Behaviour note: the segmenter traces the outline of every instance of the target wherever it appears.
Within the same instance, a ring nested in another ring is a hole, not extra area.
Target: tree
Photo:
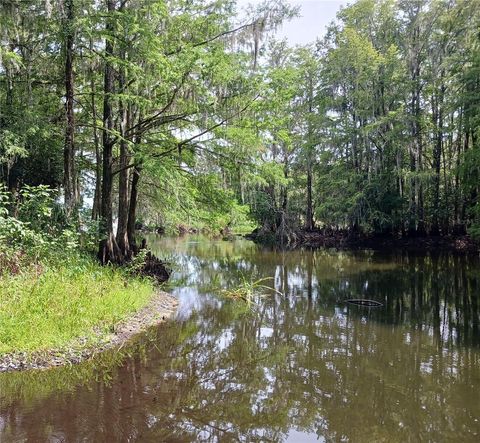
[[[64,178],[63,182],[65,198],[65,205],[68,215],[78,207],[79,194],[75,163],[75,144],[74,140],[75,136],[74,101],[74,51],[75,29],[75,11],[74,0],[65,0],[64,5],[65,14],[63,27],[64,33],[65,80],[65,99],[66,121],[65,134],[64,157]]]

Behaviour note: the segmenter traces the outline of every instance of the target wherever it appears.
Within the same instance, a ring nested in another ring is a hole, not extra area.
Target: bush
[[[70,227],[60,206],[55,201],[55,191],[45,186],[32,187],[26,186],[21,190],[17,199],[3,187],[0,187],[0,248],[2,252],[0,256],[0,272],[10,272],[17,273],[20,267],[29,261],[34,263],[55,258],[62,258],[79,247],[78,234]]]

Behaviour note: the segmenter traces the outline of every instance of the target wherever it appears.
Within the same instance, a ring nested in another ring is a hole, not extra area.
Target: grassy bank
[[[41,266],[32,266],[16,275],[0,274],[0,355],[12,352],[29,352],[64,347],[74,340],[84,337],[90,342],[99,336],[98,331],[108,333],[114,325],[148,303],[154,291],[152,283],[145,279],[133,278],[120,269],[111,267],[102,267],[89,258],[78,256],[74,256],[66,262]]]

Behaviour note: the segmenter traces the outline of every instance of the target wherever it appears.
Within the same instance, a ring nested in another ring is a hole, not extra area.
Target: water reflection
[[[380,301],[385,304],[385,309],[373,311],[350,309],[353,314],[367,312],[369,318],[389,324],[406,324],[435,335],[440,342],[458,345],[480,345],[479,327],[480,261],[478,257],[447,253],[427,254],[422,255],[396,251],[387,254],[371,251],[298,250],[289,252],[260,248],[252,243],[240,239],[232,242],[203,240],[198,238],[185,237],[181,239],[167,239],[155,244],[157,253],[161,255],[168,251],[167,258],[175,264],[177,283],[181,282],[183,288],[174,290],[180,297],[186,292],[185,303],[190,313],[193,292],[201,294],[200,303],[204,301],[203,294],[209,294],[220,288],[236,287],[243,278],[253,281],[259,278],[270,277],[266,284],[289,297],[310,297],[317,306],[329,307],[338,306],[347,308],[343,302],[350,298],[367,298]]]
[[[163,326],[145,338],[122,359],[88,373],[84,379],[74,381],[68,390],[64,385],[35,396],[35,380],[45,386],[45,375],[30,375],[28,395],[18,395],[23,380],[16,380],[16,389],[2,390],[8,378],[0,378],[0,441],[249,441],[478,441],[480,430],[480,372],[478,290],[479,270],[477,258],[448,255],[411,256],[404,253],[381,254],[372,252],[298,251],[283,252],[261,249],[247,241],[217,242],[188,238],[156,242],[157,252],[170,257],[177,266],[172,290],[183,300],[177,321]],[[243,278],[254,279],[272,277],[267,283],[284,294],[261,298],[253,312],[243,305],[216,297],[216,288],[237,286]],[[344,304],[345,298],[369,297],[386,303],[381,309],[367,309]]]

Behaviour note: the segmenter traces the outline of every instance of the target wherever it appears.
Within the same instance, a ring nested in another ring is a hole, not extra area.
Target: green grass
[[[0,354],[18,351],[38,351],[64,347],[80,337],[89,337],[92,341],[94,328],[106,333],[118,322],[147,304],[153,292],[152,282],[145,280],[128,277],[123,271],[110,267],[102,267],[91,260],[77,257],[63,264],[53,265],[42,270],[32,269],[15,276],[0,275]]]
[[[277,293],[281,295],[283,294],[275,289],[276,288],[261,284],[265,281],[272,280],[271,277],[262,278],[256,281],[249,280],[244,276],[242,276],[242,282],[239,286],[232,289],[225,289],[220,291],[221,294],[227,297],[232,299],[241,300],[249,304],[254,302],[255,297],[265,295],[265,291]]]

